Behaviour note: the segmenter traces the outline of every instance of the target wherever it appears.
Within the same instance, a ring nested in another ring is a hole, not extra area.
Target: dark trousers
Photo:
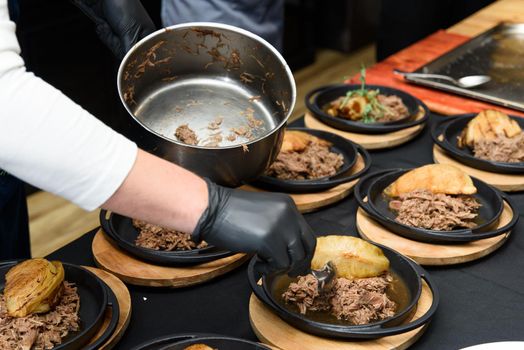
[[[30,246],[27,205],[24,187],[21,181],[7,174],[0,175],[0,260],[30,258]]]

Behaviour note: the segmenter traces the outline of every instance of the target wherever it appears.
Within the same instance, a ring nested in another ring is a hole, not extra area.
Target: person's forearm
[[[129,174],[118,190],[101,207],[129,217],[141,219],[165,227],[189,233],[193,231],[201,215],[207,206],[208,200],[207,186],[203,179],[192,173],[174,164],[159,158],[139,149],[136,161]]]

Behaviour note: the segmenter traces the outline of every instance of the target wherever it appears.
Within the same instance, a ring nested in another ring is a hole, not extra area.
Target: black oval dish
[[[374,339],[407,332],[417,328],[429,322],[438,307],[439,295],[435,285],[425,270],[408,258],[389,248],[375,243],[369,242],[380,247],[390,262],[390,269],[400,277],[406,284],[410,293],[410,302],[408,306],[398,312],[393,317],[366,325],[344,325],[327,323],[310,320],[307,316],[287,309],[277,301],[274,295],[276,290],[275,283],[283,274],[279,273],[261,276],[256,270],[257,256],[252,259],[248,268],[248,276],[251,287],[256,296],[260,300],[281,318],[292,326],[308,333],[324,337],[354,339]],[[432,291],[433,299],[431,306],[426,313],[416,320],[405,323],[408,318],[416,309],[422,290],[422,278],[426,281]],[[262,277],[262,286],[256,282]]]
[[[477,116],[477,114],[465,114],[452,117],[446,118],[432,125],[431,134],[434,142],[452,157],[466,165],[475,168],[491,172],[514,174],[524,174],[524,162],[512,163],[497,162],[476,158],[468,147],[462,148],[458,148],[458,138],[470,120]],[[512,116],[510,116],[513,120],[517,121],[522,129],[524,129],[524,118]],[[442,136],[442,141],[438,138]]]
[[[480,221],[478,226],[472,229],[459,229],[448,231],[429,230],[410,226],[397,222],[395,213],[389,209],[389,198],[383,194],[385,188],[403,174],[412,169],[390,169],[370,174],[361,179],[354,190],[355,197],[363,210],[374,219],[394,233],[409,239],[431,243],[450,243],[467,242],[497,236],[511,230],[516,225],[519,215],[515,215],[509,223],[501,228],[493,229],[504,209],[504,200],[508,202],[512,211],[516,213],[514,203],[504,194],[476,178],[472,178],[478,192],[475,196],[482,205],[479,212]],[[366,196],[368,201],[363,201]]]
[[[232,252],[223,250],[213,246],[198,249],[169,251],[161,251],[140,247],[135,245],[135,241],[140,232],[132,225],[132,219],[124,216],[113,213],[108,214],[107,210],[101,210],[100,215],[100,221],[103,231],[121,248],[127,252],[143,260],[156,264],[172,266],[181,265],[190,265],[199,264],[229,256],[233,254]]]
[[[104,321],[104,317],[107,307],[110,306],[108,296],[109,293],[108,288],[98,277],[89,271],[81,267],[71,264],[63,263],[65,276],[65,280],[75,284],[80,298],[80,307],[79,311],[80,325],[80,330],[76,332],[71,332],[64,338],[62,343],[52,348],[55,350],[68,350],[85,349],[84,345],[88,343],[95,335]],[[0,264],[0,290],[3,290],[5,286],[5,276],[9,269],[20,261],[12,261]],[[113,331],[116,326],[116,322],[114,322]],[[113,332],[111,331],[106,338]]]
[[[106,329],[103,332],[96,340],[88,345],[83,347],[82,350],[97,350],[102,345],[111,337],[115,330],[117,326],[119,320],[120,314],[120,308],[117,297],[111,289],[107,285],[106,287],[108,294],[108,306],[110,309],[111,317]]]
[[[177,334],[154,339],[141,344],[131,349],[134,350],[173,350],[184,349],[193,344],[203,343],[210,346],[218,349],[245,350],[269,350],[271,349],[262,344],[241,339],[212,334],[196,333],[194,334]]]
[[[315,136],[333,143],[332,151],[344,155],[344,164],[337,174],[327,177],[311,180],[284,180],[265,175],[261,176],[252,184],[257,187],[272,191],[280,191],[288,193],[305,193],[320,192],[351,181],[360,177],[368,170],[371,165],[371,157],[367,151],[359,145],[342,137],[329,132],[319,130],[304,128],[289,128],[289,130],[295,130],[307,132]],[[352,169],[356,162],[358,153],[362,156],[365,164],[364,168],[356,173],[352,174]]]
[[[385,86],[375,85],[365,85],[369,89],[379,89],[382,94],[389,95],[395,95],[401,98],[408,109],[409,113],[408,117],[393,122],[375,123],[365,123],[358,121],[353,121],[337,117],[333,117],[324,111],[324,106],[344,95],[349,91],[360,89],[360,85],[352,84],[338,84],[336,85],[330,85],[318,88],[308,93],[305,98],[305,104],[314,117],[326,124],[340,130],[364,134],[379,134],[388,133],[425,123],[429,116],[429,109],[422,101],[403,91]],[[423,107],[424,115],[422,118],[415,120],[415,116],[419,113],[419,107]]]

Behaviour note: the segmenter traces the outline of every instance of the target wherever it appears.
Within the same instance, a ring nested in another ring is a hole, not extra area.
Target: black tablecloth
[[[497,251],[489,256],[471,263],[447,267],[427,268],[438,285],[441,296],[440,306],[432,322],[424,335],[412,348],[417,349],[454,349],[480,343],[507,340],[524,340],[524,316],[524,220],[521,220],[508,241]],[[250,289],[246,276],[246,265],[222,277],[198,286],[182,289],[166,289],[129,286],[132,297],[132,320],[126,333],[116,348],[128,349],[132,346],[155,337],[182,332],[210,332],[256,340],[250,326],[248,312]],[[394,149],[371,152],[373,161],[372,171],[396,167],[412,167],[432,163],[432,144],[428,127],[417,138]],[[356,235],[355,216],[357,205],[352,195],[344,200],[330,207],[305,216],[317,234],[341,234]],[[95,232],[91,232],[54,253],[49,257],[77,264],[94,265],[90,246]],[[510,195],[517,202],[520,214],[524,213],[524,192]],[[431,122],[444,117],[432,115]]]

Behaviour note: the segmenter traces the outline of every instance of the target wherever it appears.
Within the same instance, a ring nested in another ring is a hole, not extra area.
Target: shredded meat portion
[[[434,194],[428,191],[417,190],[412,192],[402,195],[397,199],[390,201],[389,207],[398,213],[396,221],[410,226],[433,230],[448,231],[458,228],[472,228],[476,226],[474,220],[478,215],[478,210],[481,205],[473,196],[455,196],[443,194]]]
[[[316,143],[311,143],[301,152],[294,151],[288,152],[280,152],[275,160],[266,172],[267,175],[286,180],[292,179],[293,180],[316,179],[323,177],[334,175],[342,167],[344,160],[342,155],[331,151],[327,145],[323,145]]]
[[[298,308],[301,314],[305,314],[309,311],[325,311],[330,309],[329,300],[331,296],[331,290],[321,296],[318,290],[318,280],[311,274],[303,276],[299,276],[297,282],[290,283],[290,284],[286,292],[282,296],[285,302],[291,304],[295,304]]]
[[[143,221],[134,219],[132,225],[140,231],[135,242],[136,246],[157,250],[167,251],[180,250],[191,250],[197,248],[204,248],[209,245],[204,241],[202,241],[198,244],[192,241],[190,233],[185,233],[173,230],[166,229]]]
[[[519,162],[524,162],[524,132],[510,138],[504,135],[498,135],[495,139],[491,140],[486,139],[474,143],[473,150],[474,156],[478,158],[492,161],[512,163]]]
[[[198,139],[194,131],[190,128],[189,128],[188,124],[183,124],[178,127],[175,132],[175,136],[176,136],[178,140],[186,144],[193,145],[197,145],[198,143]]]
[[[390,95],[378,94],[376,97],[376,103],[371,103],[367,97],[361,96],[356,96],[352,97],[347,100],[346,96],[340,97],[330,103],[326,111],[329,114],[336,117],[353,120],[358,120],[366,122],[389,122],[403,119],[409,115],[409,110],[403,102],[401,98],[395,95]]]
[[[17,350],[31,349],[32,350],[44,350],[51,349],[62,343],[62,339],[70,333],[80,330],[78,311],[80,306],[80,299],[74,284],[65,281],[61,299],[57,306],[51,311],[44,314],[33,314],[25,317],[15,318],[9,316],[7,312],[4,296],[0,294],[0,349]]]
[[[282,297],[286,303],[296,305],[302,314],[312,311],[328,311],[338,319],[345,320],[355,325],[367,324],[393,316],[397,307],[396,303],[387,297],[386,290],[392,281],[391,275],[387,274],[378,277],[366,278],[351,280],[344,278],[337,278],[330,289],[323,291],[321,295],[317,290],[318,282],[313,275],[309,274],[305,276],[300,276],[297,282],[290,283],[288,289],[283,293]]]
[[[383,116],[377,120],[381,122],[386,122],[398,120],[408,116],[409,112],[406,106],[401,99],[401,98],[395,95],[391,95],[387,96],[382,94],[377,95],[377,99],[385,108]]]

